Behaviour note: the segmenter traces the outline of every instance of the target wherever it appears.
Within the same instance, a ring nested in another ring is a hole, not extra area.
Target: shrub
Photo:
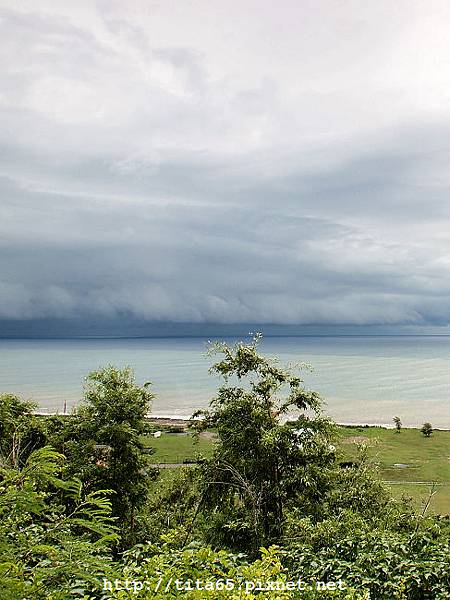
[[[450,552],[448,532],[435,521],[428,521],[422,526],[408,532],[370,526],[362,519],[350,514],[340,520],[331,519],[315,524],[307,519],[298,522],[296,539],[291,539],[287,547],[286,563],[293,576],[313,577],[324,581],[342,579],[355,589],[369,589],[371,598],[379,600],[391,600],[396,597],[411,600],[447,600],[450,587],[450,573],[448,569],[450,562]]]
[[[60,478],[65,458],[46,446],[31,454],[23,468],[0,469],[0,576],[2,600],[65,600],[69,598],[82,597],[95,587],[100,577],[106,573],[113,574],[110,564],[110,545],[118,539],[110,516],[111,504],[104,491],[86,494],[78,480],[64,480]],[[64,496],[70,497],[72,507],[70,513],[66,511],[63,501]]]
[[[295,583],[282,564],[280,550],[276,547],[261,549],[258,559],[252,562],[247,562],[242,554],[234,554],[221,550],[217,551],[208,546],[193,545],[182,550],[173,545],[179,537],[178,531],[169,536],[163,536],[167,543],[151,546],[141,546],[133,550],[126,556],[128,562],[120,579],[146,583],[146,589],[114,591],[114,582],[106,582],[106,588],[110,588],[110,597],[115,600],[135,599],[137,600],[164,599],[176,597],[200,600],[240,599],[255,600],[263,597],[272,600],[295,598],[301,598],[305,600],[362,600],[367,597],[364,593],[351,590],[329,592],[315,589],[315,582],[304,581],[302,585],[313,588],[299,592],[286,590],[287,582]],[[195,587],[200,586],[204,588],[199,590]],[[267,589],[272,585],[275,589]]]
[[[32,411],[36,408],[36,404],[25,401],[13,394],[2,394],[0,397],[0,462],[5,466],[10,465],[17,466],[25,464],[27,459],[33,451],[45,445],[46,441],[42,420],[33,415]]]
[[[432,434],[433,433],[433,429],[431,423],[427,422],[425,422],[422,427],[421,430],[421,431],[425,437],[430,437]]]

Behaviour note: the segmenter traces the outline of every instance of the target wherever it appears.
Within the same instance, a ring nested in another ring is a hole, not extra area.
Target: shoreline
[[[150,414],[145,418],[149,421],[155,424],[181,426],[185,425],[192,420],[190,416],[185,415],[165,414]],[[336,425],[346,427],[366,427],[390,429],[394,429],[396,425],[389,423],[378,423],[356,422],[341,422],[335,421]],[[40,416],[70,416],[70,413],[65,413],[57,411],[45,411],[41,409],[33,411],[33,414]],[[446,427],[434,427],[433,430],[449,431],[450,428]],[[419,429],[420,425],[415,426],[403,426],[404,429]]]
[[[163,414],[152,414],[148,416],[149,420],[174,422],[175,421],[185,422],[193,420],[191,417],[185,415]],[[376,427],[393,428],[396,426],[392,424],[382,423],[370,423],[348,422],[336,422],[336,424],[344,426],[355,426],[362,427],[366,426],[371,427]]]
[[[153,414],[148,417],[148,421],[164,424],[183,424],[192,420],[189,416],[175,415],[153,415]],[[370,423],[348,422],[339,422],[335,421],[336,425],[340,426],[353,427],[376,427],[388,429],[394,429],[396,425],[387,423]],[[415,429],[419,427],[403,427],[406,429]],[[446,429],[440,429],[442,430],[448,430]],[[434,428],[439,429],[441,428]]]

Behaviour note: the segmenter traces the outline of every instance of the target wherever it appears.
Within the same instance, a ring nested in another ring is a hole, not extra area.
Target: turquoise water
[[[450,428],[450,337],[439,336],[395,337],[281,337],[265,338],[261,350],[270,355],[277,355],[284,361],[311,363],[314,373],[304,372],[305,381],[313,389],[320,392],[326,402],[326,412],[339,421],[359,423],[391,423],[393,415],[399,415],[405,425],[416,426],[429,419],[434,426]],[[108,363],[132,366],[140,383],[151,379],[156,397],[152,413],[164,415],[189,415],[196,409],[207,405],[219,382],[207,372],[212,360],[205,357],[205,340],[194,338],[166,338],[162,339],[87,339],[65,340],[0,340],[0,391],[16,393],[36,401],[42,409],[62,412],[66,401],[68,409],[82,399],[84,377],[89,371]]]

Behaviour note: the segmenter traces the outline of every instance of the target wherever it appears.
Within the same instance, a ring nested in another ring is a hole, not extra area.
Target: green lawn
[[[420,512],[428,496],[433,482],[438,483],[427,512],[450,514],[450,431],[435,431],[430,438],[425,438],[418,429],[402,429],[400,435],[392,429],[372,427],[347,427],[341,426],[338,431],[341,460],[358,460],[358,445],[362,443],[366,446],[369,460],[376,468],[380,479],[388,482],[395,496],[405,495],[412,498]],[[156,451],[151,457],[152,463],[182,463],[187,460],[194,460],[197,454],[211,456],[214,440],[210,433],[208,437],[201,437],[196,444],[190,434],[176,434],[163,431],[161,438],[145,437],[144,442],[147,447],[153,447]],[[394,464],[408,465],[403,468],[394,467]]]
[[[358,427],[360,428],[339,427],[340,446],[346,458],[355,458],[357,454],[357,446],[359,441],[367,444],[370,460],[379,470],[380,478],[386,481],[427,482],[450,482],[450,431],[435,431],[430,438],[426,438],[418,429],[402,429],[400,434],[391,429]],[[394,464],[409,465],[404,468],[395,468]]]
[[[417,429],[402,429],[400,434],[391,429],[371,427],[367,428],[339,427],[340,448],[343,460],[358,460],[358,444],[366,444],[370,462],[377,468],[379,478],[388,482],[393,493],[397,497],[406,496],[412,498],[417,510],[421,512],[429,496],[433,481],[437,484],[426,512],[440,514],[450,514],[450,431],[436,431],[428,439]],[[396,463],[405,467],[393,467]]]
[[[432,484],[419,484],[409,483],[405,484],[401,483],[399,484],[388,484],[394,497],[400,497],[404,496],[412,499],[418,513],[422,513],[429,498],[431,492],[433,492],[426,514],[450,514],[450,483],[444,484],[437,484],[433,491]]]
[[[212,454],[213,440],[209,437],[201,436],[196,443],[190,433],[180,434],[170,433],[163,431],[160,438],[147,437],[143,438],[144,446],[154,448],[155,452],[150,457],[151,462],[155,464],[162,463],[183,463],[183,461],[194,460],[199,453],[208,457]]]

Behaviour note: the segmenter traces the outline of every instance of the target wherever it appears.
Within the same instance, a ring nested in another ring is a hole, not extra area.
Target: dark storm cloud
[[[242,17],[233,31],[224,26],[212,38],[200,22],[214,21],[215,6],[203,2],[191,7],[197,19],[182,10],[172,18],[163,6],[133,1],[126,12],[118,3],[104,4],[43,3],[38,14],[32,3],[23,3],[21,13],[12,6],[1,13],[4,76],[0,96],[0,318],[11,319],[132,316],[153,321],[244,323],[446,323],[450,320],[449,189],[450,118],[445,103],[450,91],[443,75],[421,54],[415,69],[409,68],[407,47],[420,31],[420,48],[430,56],[450,56],[450,45],[438,34],[441,20],[437,12],[433,32],[421,20],[423,5],[418,1],[408,21],[382,3],[359,19],[327,2],[318,3],[317,12],[288,3],[293,18],[315,30],[323,47],[306,49],[298,31],[271,31],[280,44],[272,52],[233,2],[227,7],[230,17]],[[277,7],[267,5],[260,25],[269,32]],[[373,44],[367,53],[367,35]]]

